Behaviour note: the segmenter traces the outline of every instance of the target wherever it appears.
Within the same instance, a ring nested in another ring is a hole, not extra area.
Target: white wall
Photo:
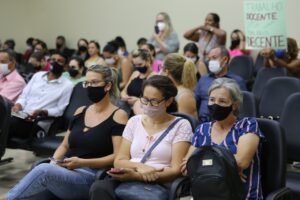
[[[16,51],[23,51],[25,48],[25,41],[30,36],[36,37],[42,39],[48,44],[49,48],[53,48],[56,36],[63,35],[67,38],[67,42],[70,47],[75,47],[78,38],[84,37],[90,40],[95,39],[100,42],[101,48],[108,41],[120,34],[126,41],[129,50],[136,48],[136,40],[142,36],[149,38],[153,31],[155,17],[158,12],[163,11],[168,12],[175,28],[180,37],[181,45],[181,50],[187,42],[182,36],[185,31],[199,24],[202,24],[207,13],[211,12],[215,12],[219,14],[221,18],[221,27],[227,31],[227,39],[232,30],[238,28],[244,30],[243,23],[243,0],[184,0],[82,0],[0,0],[0,39],[2,43],[5,39],[14,38],[17,44]],[[287,0],[286,14],[287,32],[288,36],[294,37],[300,44],[300,28],[297,22],[299,18],[296,14],[300,5],[300,1],[292,0]]]

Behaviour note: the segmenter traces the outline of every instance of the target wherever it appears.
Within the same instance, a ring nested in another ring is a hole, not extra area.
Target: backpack
[[[243,187],[242,182],[238,173],[238,169],[235,158],[231,152],[227,149],[223,147],[216,145],[211,146],[203,146],[195,150],[196,151],[192,154],[187,163],[187,172],[191,182],[191,192],[194,200],[244,200],[244,191]]]

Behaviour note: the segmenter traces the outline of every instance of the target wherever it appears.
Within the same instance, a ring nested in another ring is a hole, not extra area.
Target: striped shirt
[[[230,150],[233,154],[237,154],[237,148],[238,142],[240,137],[248,133],[254,133],[262,140],[264,137],[262,133],[258,128],[257,122],[255,118],[250,118],[246,117],[236,121],[232,127],[229,131],[226,137],[220,145]],[[260,178],[261,178],[260,173],[260,146],[254,156],[249,167],[242,172],[247,176],[246,184],[244,183],[245,192],[247,193],[246,198],[248,200],[263,200],[262,194]],[[212,126],[214,122],[208,122],[200,125],[196,128],[195,133],[192,139],[193,146],[198,147],[206,145],[217,145],[211,141],[211,132]]]

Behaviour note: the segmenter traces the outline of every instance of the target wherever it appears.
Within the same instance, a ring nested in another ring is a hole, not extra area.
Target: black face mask
[[[50,69],[52,70],[50,70],[54,75],[58,77],[62,74],[64,70],[63,66],[57,63],[58,62],[53,62],[52,64],[51,62],[51,67]]]
[[[147,66],[139,67],[135,66],[135,70],[139,71],[140,73],[145,74],[147,71]]]
[[[87,47],[83,46],[79,46],[78,51],[81,52],[87,52]]]
[[[232,110],[232,105],[225,107],[226,106],[221,106],[217,104],[211,104],[213,105],[208,105],[208,108],[210,116],[213,120],[221,121],[227,118],[231,112]]]
[[[105,86],[101,86],[99,87],[87,87],[87,93],[90,100],[95,103],[99,102],[103,99],[106,94],[105,89],[104,91]]]
[[[40,71],[42,68],[42,66],[38,65],[40,66],[34,66],[34,70],[36,71]]]
[[[79,70],[78,70],[71,68],[68,70],[69,75],[74,78],[75,77],[79,74]]]
[[[39,65],[37,66],[36,66],[30,63],[29,62],[26,68],[31,71],[35,71],[36,72],[41,70],[42,68],[43,67]]]
[[[56,49],[60,49],[63,45],[59,43],[56,43]]]
[[[240,42],[240,39],[235,39],[231,41],[231,47],[235,48],[235,47],[239,46]]]

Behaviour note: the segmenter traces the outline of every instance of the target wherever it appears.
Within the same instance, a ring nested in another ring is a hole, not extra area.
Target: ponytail
[[[118,85],[118,76],[117,69],[115,68],[110,67],[111,72],[112,76],[112,89],[110,91],[110,97],[111,97],[115,99],[119,99],[120,97],[120,91]]]
[[[196,87],[197,82],[195,65],[191,60],[187,59],[186,60],[185,62],[184,62],[182,74],[181,78],[181,82],[183,86],[192,90]]]

